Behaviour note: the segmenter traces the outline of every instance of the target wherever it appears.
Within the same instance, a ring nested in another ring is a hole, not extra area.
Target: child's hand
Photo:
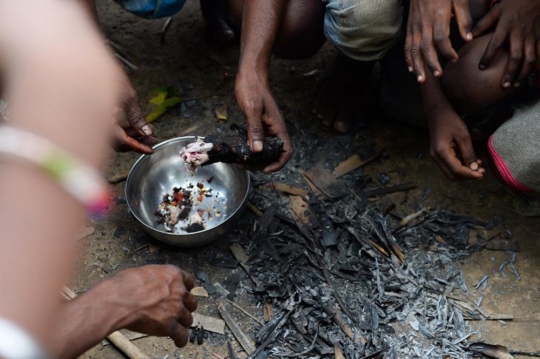
[[[430,153],[434,161],[449,179],[453,181],[476,179],[482,179],[486,169],[481,167],[482,163],[476,156],[471,140],[469,132],[463,121],[453,109],[442,109],[430,115],[429,122],[431,145]],[[460,155],[458,158],[458,150]]]
[[[540,64],[538,60],[540,56],[540,5],[539,1],[521,0],[505,0],[493,7],[490,12],[481,19],[473,30],[474,37],[478,37],[490,31],[493,33],[479,64],[480,69],[488,68],[499,51],[504,48],[508,48],[509,55],[507,65],[501,82],[504,89],[513,86],[518,87],[525,82],[529,75],[537,73],[540,69]]]
[[[458,54],[452,46],[450,39],[450,23],[453,15],[456,19],[460,34],[465,41],[473,40],[471,15],[469,9],[469,0],[411,0],[405,45],[405,57],[409,72],[414,72],[419,83],[423,83],[426,79],[426,70],[431,72],[436,77],[442,76],[443,70],[439,60],[439,56],[454,62],[458,60]]]

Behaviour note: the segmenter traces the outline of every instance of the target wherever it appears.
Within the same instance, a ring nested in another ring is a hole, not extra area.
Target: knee
[[[279,30],[277,34],[273,49],[274,55],[280,58],[287,59],[301,59],[308,58],[317,53],[325,41],[323,29],[324,13],[324,6],[321,0],[294,0],[289,2],[288,6],[283,16]]]
[[[491,159],[496,173],[501,181],[511,188],[519,192],[531,192],[540,193],[540,148],[537,144],[540,133],[540,116],[538,115],[540,108],[540,102],[538,102],[517,110],[512,118],[503,124],[492,136],[488,144]]]
[[[478,66],[489,40],[489,36],[484,36],[467,44],[460,49],[459,53],[459,60],[455,63],[448,64],[445,68],[442,83],[444,91],[454,108],[459,111],[472,113],[484,110],[496,103],[502,100],[513,93],[514,89],[503,89],[501,84],[502,76],[506,63],[507,56],[506,51],[500,50],[488,69],[480,70]]]
[[[326,37],[347,56],[360,61],[371,61],[380,60],[384,55],[400,38],[402,21],[401,0],[379,0],[375,1],[365,0],[360,1],[354,0],[339,1],[335,0],[329,0],[325,15],[324,28]]]

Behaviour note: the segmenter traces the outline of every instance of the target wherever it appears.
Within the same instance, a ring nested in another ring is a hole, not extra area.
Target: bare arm
[[[431,143],[431,155],[434,161],[449,179],[454,180],[481,179],[485,171],[481,166],[481,161],[477,159],[471,140],[469,132],[464,122],[456,112],[448,100],[443,90],[440,79],[433,76],[430,72],[426,72],[426,81],[421,84],[425,110],[428,117]],[[457,157],[459,152],[461,159]]]
[[[263,75],[267,75],[269,63],[273,45],[278,31],[283,14],[288,4],[288,0],[278,0],[274,1],[258,0],[244,1],[244,8],[242,24],[241,41],[241,45],[240,68],[253,69]]]
[[[196,309],[196,300],[190,293],[194,283],[193,277],[170,265],[150,265],[123,271],[96,286],[74,300],[64,304],[58,316],[58,325],[55,331],[52,351],[58,358],[65,359],[77,357],[114,331],[123,328],[128,328],[145,334],[171,337],[179,348],[185,346],[188,338],[188,329],[192,322],[191,312]]]
[[[98,36],[78,7],[59,0],[5,0],[0,3],[0,44],[2,65],[5,75],[5,94],[10,102],[11,119],[14,126],[31,131],[49,139],[73,155],[94,166],[101,164],[105,160],[111,114],[118,97],[118,70]],[[83,224],[83,206],[33,166],[1,160],[0,165],[0,227],[2,231],[0,242],[0,287],[5,295],[0,296],[0,316],[12,320],[27,330],[43,343],[48,344],[59,307],[59,290],[68,279],[73,265],[75,245],[73,239]]]
[[[236,80],[235,89],[238,102],[246,118],[248,126],[248,134],[251,149],[255,152],[261,152],[265,135],[270,135],[279,137],[285,141],[284,149],[278,161],[268,166],[264,171],[271,172],[281,169],[291,157],[293,150],[283,117],[271,91],[268,79],[268,68],[274,42],[285,10],[288,4],[288,0],[277,0],[273,1],[261,0],[250,0],[244,2],[241,39],[241,51],[238,75]]]

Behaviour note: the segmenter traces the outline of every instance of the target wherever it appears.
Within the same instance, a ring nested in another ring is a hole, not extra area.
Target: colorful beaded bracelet
[[[111,208],[111,198],[109,190],[101,175],[90,166],[61,149],[50,141],[35,134],[5,125],[0,125],[0,157],[18,159],[37,165],[44,173],[85,206],[88,215],[92,217],[102,216]]]

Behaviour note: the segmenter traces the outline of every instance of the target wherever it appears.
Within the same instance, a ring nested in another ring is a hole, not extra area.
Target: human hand
[[[507,64],[502,77],[502,87],[507,88],[513,85],[518,88],[526,79],[530,75],[540,70],[540,64],[537,60],[540,56],[540,2],[527,0],[504,0],[492,8],[477,24],[472,33],[476,38],[496,26],[494,31],[479,64],[480,70],[489,67],[499,50],[509,42],[509,54]]]
[[[450,33],[450,19],[455,15],[461,36],[466,41],[472,40],[472,21],[470,13],[468,0],[410,0],[410,11],[407,26],[407,32],[405,46],[405,57],[409,72],[415,72],[418,82],[423,83],[426,78],[425,70],[426,66],[436,78],[442,76],[443,70],[438,59],[438,54],[450,61],[458,61],[458,54],[453,48],[449,37]]]
[[[113,133],[114,136],[113,149],[118,152],[134,151],[143,154],[152,154],[153,152],[152,146],[158,142],[157,138],[152,135],[148,136],[141,136],[136,130],[131,123],[128,122],[126,118],[120,117],[117,115],[115,118]]]
[[[114,144],[113,148],[117,151],[121,152],[128,151],[133,151],[144,154],[153,154],[151,146],[157,142],[153,134],[153,128],[146,120],[139,105],[137,94],[130,82],[125,74],[122,83],[122,109],[126,117],[118,119],[114,131]]]
[[[263,170],[268,173],[277,171],[284,167],[291,157],[293,153],[293,149],[291,141],[286,128],[285,122],[277,104],[272,94],[268,81],[265,77],[261,78],[256,71],[248,71],[244,72],[240,71],[237,76],[235,86],[235,91],[238,103],[247,121],[248,131],[248,135],[250,147],[253,152],[259,152],[263,150],[264,139],[266,135],[275,136],[281,138],[284,142],[283,150],[277,161],[267,166]]]
[[[154,336],[170,336],[178,347],[186,346],[188,339],[188,329],[191,325],[193,320],[191,313],[197,309],[196,299],[190,292],[194,285],[194,278],[173,265],[148,265],[141,267],[124,270],[101,284],[107,286],[109,295],[113,297],[114,302],[119,303],[125,315],[119,327]]]
[[[482,179],[486,169],[481,167],[482,163],[476,156],[471,140],[469,132],[464,122],[453,109],[440,109],[436,112],[429,115],[429,124],[431,144],[430,154],[434,161],[449,179],[453,181],[475,179]],[[458,150],[461,158],[458,157]]]

